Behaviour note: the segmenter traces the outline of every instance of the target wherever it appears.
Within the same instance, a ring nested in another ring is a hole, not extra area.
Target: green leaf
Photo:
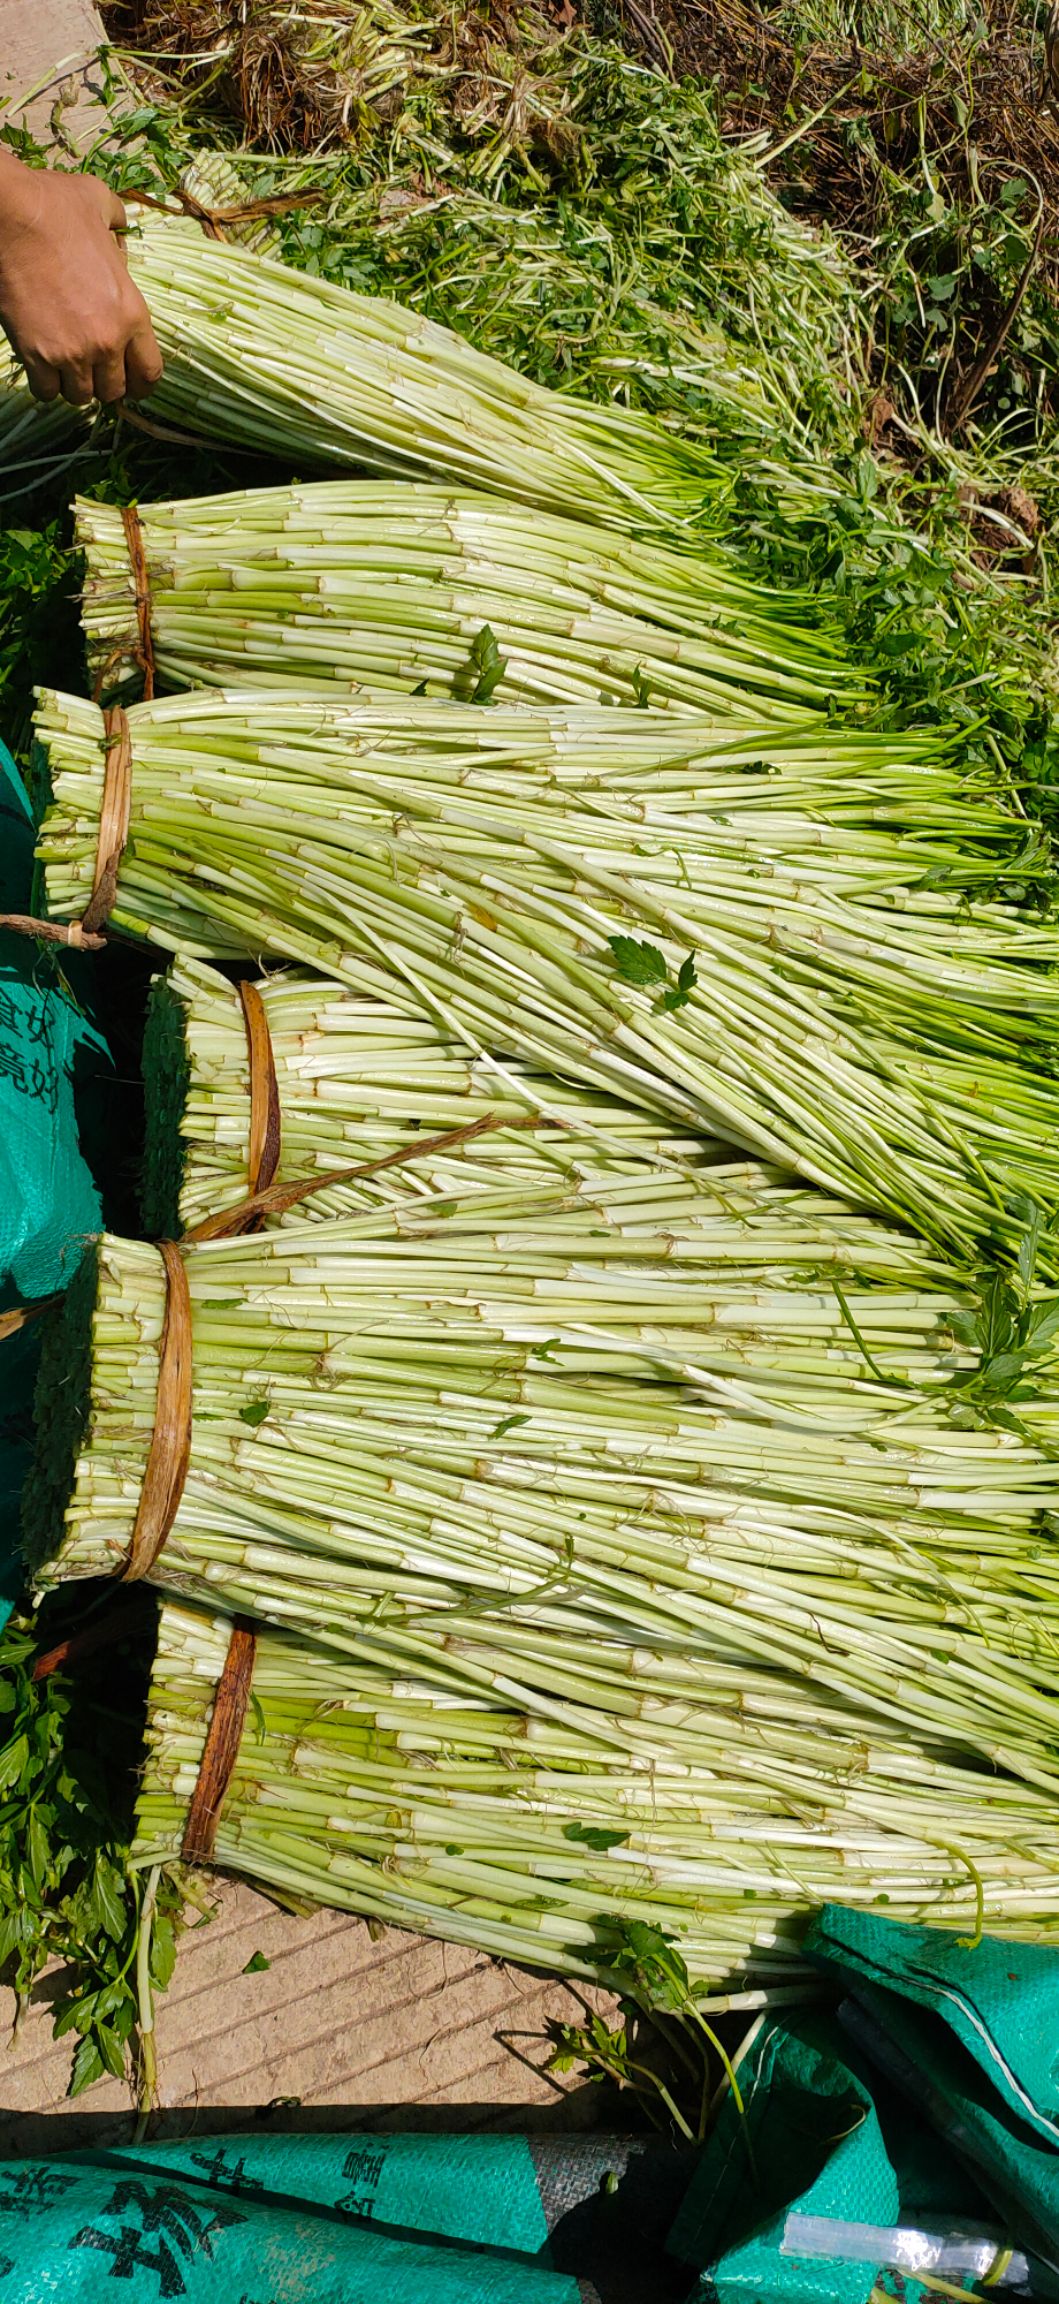
[[[1039,1206],[1029,1203],[1025,1227],[1019,1242],[1017,1260],[1019,1274],[1024,1290],[1028,1290],[1032,1283],[1036,1267],[1043,1224],[1043,1213]]]
[[[572,1822],[563,1828],[563,1837],[569,1841],[584,1845],[595,1851],[603,1853],[614,1847],[627,1845],[630,1837],[628,1833]]]
[[[242,1974],[255,1974],[268,1971],[271,1965],[270,1960],[259,1950],[255,1950],[243,1968]]]
[[[97,1861],[94,1886],[96,1902],[103,1923],[109,1935],[116,1940],[122,1939],[127,1932],[130,1914],[125,1898],[123,1877],[109,1860],[102,1856]]]
[[[91,2030],[98,1994],[94,1993],[79,1995],[67,2001],[56,2016],[53,2027],[53,2038],[58,2039],[73,2029],[85,2037]]]
[[[986,1365],[982,1372],[982,1381],[987,1397],[1001,1397],[1023,1373],[1026,1355],[1022,1349],[997,1353]]]
[[[176,1931],[174,1921],[167,1915],[156,1916],[152,1931],[150,1953],[150,1975],[152,1983],[159,1991],[165,1990],[171,1979],[174,1970],[176,1957]]]
[[[74,2056],[69,2087],[70,2097],[76,2096],[103,2074],[104,2064],[95,2040],[89,2036],[81,2039]]]
[[[26,1860],[33,1884],[39,1891],[43,1890],[48,1880],[50,1867],[48,1834],[38,1808],[32,1807],[29,1813],[26,1837]]]
[[[1059,1331],[1059,1296],[1053,1296],[1043,1300],[1030,1309],[1026,1322],[1026,1343],[1034,1351],[1038,1352],[1051,1343]]]
[[[122,2041],[109,2024],[98,2024],[93,2037],[104,2068],[115,2078],[122,2079],[125,2073],[125,2056]]]
[[[260,1426],[269,1414],[270,1402],[267,1398],[262,1398],[249,1403],[238,1411],[240,1420],[254,1429]]]
[[[469,651],[467,664],[453,680],[453,693],[456,698],[476,704],[485,704],[490,702],[506,671],[508,661],[501,655],[494,633],[489,625],[485,624],[475,638]]]
[[[1004,1275],[994,1272],[987,1276],[982,1291],[980,1324],[980,1342],[983,1359],[988,1363],[997,1353],[1009,1349],[1016,1340],[1015,1306],[1010,1285]]]
[[[686,1005],[697,982],[697,976],[693,954],[689,954],[681,965],[675,985],[670,985],[663,991],[659,1004],[661,1010],[671,1012],[679,1009]]]
[[[618,974],[622,980],[634,985],[649,986],[667,982],[668,970],[663,954],[651,943],[616,934],[608,940],[616,962]]]
[[[670,2012],[677,2012],[687,2007],[692,1994],[688,1972],[682,1957],[661,1930],[645,1922],[633,1921],[626,1924],[623,1947],[612,1963],[616,1970],[631,1975],[644,1995],[657,2006]]]
[[[493,1429],[489,1437],[499,1437],[517,1427],[526,1425],[530,1420],[530,1415],[516,1413],[503,1418]]]
[[[0,1755],[0,1791],[3,1791],[20,1780],[29,1757],[30,1749],[28,1739],[24,1733],[13,1740]]]

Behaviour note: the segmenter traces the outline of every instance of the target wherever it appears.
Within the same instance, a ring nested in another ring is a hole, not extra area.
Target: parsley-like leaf
[[[614,956],[619,977],[632,985],[646,986],[665,984],[669,975],[664,955],[650,942],[638,940],[617,934],[609,939],[610,948]]]
[[[475,638],[470,648],[466,665],[453,681],[453,693],[456,698],[476,704],[485,704],[490,702],[506,671],[508,661],[501,655],[494,633],[489,625],[485,623]]]
[[[689,954],[681,965],[675,985],[668,985],[662,994],[659,1005],[663,1011],[670,1012],[680,1009],[687,1004],[698,979],[693,954]]]
[[[630,1837],[628,1833],[577,1823],[572,1823],[563,1827],[563,1837],[572,1842],[584,1845],[597,1852],[605,1852],[615,1847],[627,1845]]]

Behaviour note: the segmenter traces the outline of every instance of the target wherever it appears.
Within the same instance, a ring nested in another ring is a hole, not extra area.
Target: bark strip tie
[[[228,1650],[216,1691],[195,1789],[189,1805],[182,1844],[182,1858],[189,1863],[209,1863],[213,1857],[221,1813],[237,1760],[251,1690],[257,1639],[249,1624],[238,1618],[233,1625]]]
[[[119,1573],[123,1582],[139,1581],[151,1574],[173,1526],[185,1486],[191,1448],[193,1364],[191,1305],[185,1262],[176,1243],[164,1240],[159,1245],[167,1282],[166,1305],[159,1355],[159,1373],[154,1427],[133,1530],[125,1562]]]
[[[546,1124],[540,1115],[529,1114],[513,1118],[487,1113],[473,1122],[427,1139],[415,1140],[373,1160],[315,1174],[309,1177],[267,1187],[236,1206],[204,1219],[184,1236],[193,1242],[238,1236],[256,1228],[264,1217],[283,1214],[317,1192],[368,1177],[397,1166],[412,1163],[439,1152],[458,1149],[475,1138],[502,1126],[505,1130],[534,1129]]]
[[[132,764],[132,740],[127,715],[121,706],[112,706],[103,712],[106,747],[101,805],[92,893],[82,918],[68,923],[53,922],[18,913],[0,913],[0,927],[18,934],[89,951],[101,950],[107,941],[102,930],[116,899],[118,874],[128,836],[131,808]]]
[[[281,1156],[282,1118],[272,1042],[264,1003],[257,985],[249,981],[241,981],[238,988],[246,1032],[250,1071],[250,1112],[248,1162],[249,1198],[253,1198],[273,1183]],[[250,1223],[246,1229],[258,1229],[258,1223]]]
[[[143,699],[150,702],[155,697],[155,668],[153,642],[151,589],[144,534],[138,506],[130,505],[123,508],[121,516],[135,591],[138,643],[136,658],[143,676]]]

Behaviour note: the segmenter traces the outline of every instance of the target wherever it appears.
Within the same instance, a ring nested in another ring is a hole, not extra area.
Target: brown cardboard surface
[[[550,2023],[579,2020],[587,2004],[603,2006],[605,1997],[426,1938],[387,1929],[375,1940],[364,1923],[334,1912],[292,1919],[247,1888],[224,1882],[216,1891],[214,1917],[182,1937],[174,1980],[157,2007],[160,2134],[242,2127],[265,2116],[281,2126],[573,2128],[594,2125],[601,2107],[597,2090],[545,2074]],[[45,1981],[10,2047],[0,2041],[0,2155],[77,2147],[130,2135],[133,2115],[127,2087],[104,2080],[72,2105],[65,2097],[72,2041],[52,2041],[48,1985]],[[10,2028],[15,2006],[10,1992],[0,1994],[0,2024]],[[269,1959],[267,1970],[243,1973],[255,1951]]]
[[[92,0],[0,0],[0,116],[26,122],[41,139],[80,144],[100,125],[101,83],[95,55],[107,36]]]

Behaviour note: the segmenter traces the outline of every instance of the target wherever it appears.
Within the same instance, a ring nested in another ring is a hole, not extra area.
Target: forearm
[[[128,275],[120,236],[126,223],[122,203],[95,177],[32,169],[0,149],[0,324],[24,366],[32,390],[44,401],[62,396],[78,406],[97,398],[108,403],[149,390],[161,374],[162,362],[145,303]]]

